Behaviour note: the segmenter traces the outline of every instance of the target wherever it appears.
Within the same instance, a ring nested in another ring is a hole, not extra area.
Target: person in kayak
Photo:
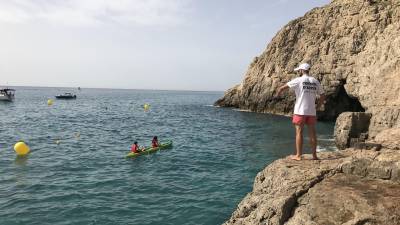
[[[135,153],[139,153],[139,152],[143,151],[143,148],[140,149],[137,141],[135,141],[133,145],[131,147],[131,152]]]
[[[157,136],[154,136],[152,142],[152,147],[155,148],[159,147],[159,144]]]

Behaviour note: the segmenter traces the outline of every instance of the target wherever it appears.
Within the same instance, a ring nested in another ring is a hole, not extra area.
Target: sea
[[[254,113],[225,108],[214,107],[212,103],[223,96],[223,92],[131,90],[22,87],[16,87],[16,97],[14,102],[0,102],[0,225],[25,225],[44,224],[61,225],[123,225],[127,224],[148,225],[206,225],[221,224],[228,219],[244,196],[251,191],[254,179],[258,172],[275,160],[294,153],[294,131],[289,117]],[[154,135],[161,141],[173,140],[173,148],[131,159],[125,157],[135,140],[142,146],[149,146]],[[319,142],[318,151],[334,151],[333,135],[334,123],[320,122],[317,127]],[[13,149],[14,144],[22,140],[27,143],[32,151],[27,157],[17,157]],[[53,96],[71,91],[77,95],[77,100],[56,100]],[[55,100],[51,106],[47,104],[49,99]],[[144,104],[148,104],[150,109],[144,110]],[[309,152],[309,147],[305,144],[305,152]]]

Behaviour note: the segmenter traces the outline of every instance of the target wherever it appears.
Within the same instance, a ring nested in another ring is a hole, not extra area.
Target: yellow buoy
[[[53,100],[52,99],[48,99],[47,103],[49,107],[50,106],[53,105]]]
[[[147,111],[150,109],[150,105],[148,104],[144,104],[144,110]]]
[[[18,156],[22,156],[27,155],[30,151],[30,150],[29,146],[24,143],[25,142],[19,141],[21,142],[18,142],[14,145],[14,149],[15,151]]]

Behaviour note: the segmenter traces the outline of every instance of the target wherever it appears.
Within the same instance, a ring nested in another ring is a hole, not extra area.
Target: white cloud
[[[0,0],[0,22],[15,23],[22,23],[46,21],[51,23],[76,26],[90,26],[108,23],[115,23],[132,25],[175,25],[184,21],[183,17],[188,10],[189,0]]]

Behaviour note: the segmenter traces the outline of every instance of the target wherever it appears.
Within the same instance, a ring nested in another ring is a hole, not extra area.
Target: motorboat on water
[[[58,99],[76,99],[77,97],[78,96],[71,94],[73,93],[66,93],[59,95],[55,96],[57,100]]]
[[[7,88],[5,89],[0,89],[0,101],[13,101],[15,97],[15,91],[16,90]]]

